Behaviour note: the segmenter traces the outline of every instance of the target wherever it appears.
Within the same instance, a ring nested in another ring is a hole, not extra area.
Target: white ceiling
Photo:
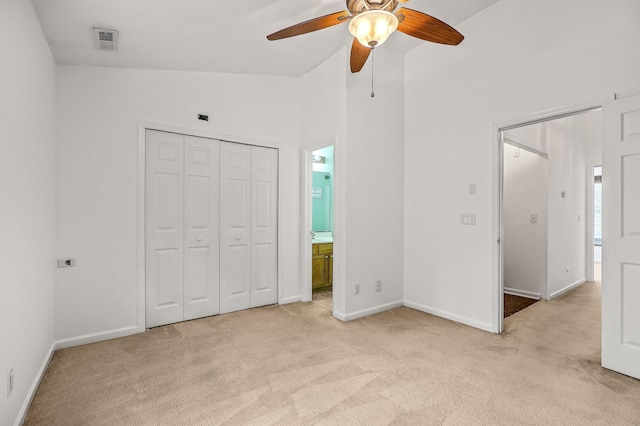
[[[297,23],[346,9],[344,0],[64,0],[31,0],[57,63],[126,68],[180,70],[246,74],[300,76],[310,71],[352,40],[346,25],[339,25],[293,38],[268,42],[266,35]],[[432,15],[454,26],[493,4],[499,0],[412,0],[404,6]],[[93,48],[92,27],[119,30],[119,52],[98,51]],[[404,53],[425,42],[397,32],[380,48]]]

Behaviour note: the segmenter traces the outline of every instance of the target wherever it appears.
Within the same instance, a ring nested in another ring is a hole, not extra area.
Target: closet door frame
[[[145,227],[146,221],[145,217],[146,161],[146,131],[151,130],[175,133],[183,135],[213,139],[225,142],[237,143],[268,148],[278,149],[278,164],[280,168],[283,163],[284,149],[283,144],[228,135],[158,123],[139,121],[138,126],[138,163],[137,196],[137,273],[138,289],[137,293],[138,321],[138,333],[146,330],[145,306],[146,290],[145,286],[146,278]],[[278,208],[278,227],[277,231],[278,245],[277,251],[278,255],[278,304],[285,303],[282,278],[283,264],[282,246],[283,236],[283,198],[280,193],[283,184],[281,171],[278,176],[277,202]]]

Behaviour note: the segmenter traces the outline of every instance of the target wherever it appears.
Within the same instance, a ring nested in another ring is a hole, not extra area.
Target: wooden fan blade
[[[347,11],[341,11],[306,21],[292,26],[279,31],[267,36],[267,40],[277,40],[300,35],[340,24],[347,21],[350,15]]]
[[[401,8],[395,13],[399,20],[398,30],[413,37],[432,42],[451,45],[458,45],[465,37],[452,27],[445,23],[429,15],[407,8]]]
[[[350,62],[351,72],[356,73],[360,71],[363,67],[367,60],[370,54],[372,49],[364,46],[354,37],[351,50]]]

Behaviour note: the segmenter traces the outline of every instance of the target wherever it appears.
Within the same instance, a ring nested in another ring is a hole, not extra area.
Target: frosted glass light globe
[[[391,33],[397,29],[398,23],[397,17],[392,13],[382,10],[368,10],[353,17],[349,24],[349,31],[362,45],[370,48],[379,46],[385,42]]]

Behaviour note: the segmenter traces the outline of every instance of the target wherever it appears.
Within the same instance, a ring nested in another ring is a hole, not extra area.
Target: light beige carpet
[[[149,425],[282,424],[373,425],[396,424],[429,425],[640,425],[640,381],[600,368],[600,285],[587,283],[570,293],[551,302],[541,301],[505,320],[506,328],[504,335],[494,335],[407,308],[400,308],[344,324],[331,317],[328,308],[312,303],[266,307],[158,328],[139,335],[56,352],[29,412],[26,425]]]
[[[332,312],[333,310],[332,297],[333,295],[332,290],[321,290],[323,291],[312,292],[312,302],[323,306],[328,309]]]

